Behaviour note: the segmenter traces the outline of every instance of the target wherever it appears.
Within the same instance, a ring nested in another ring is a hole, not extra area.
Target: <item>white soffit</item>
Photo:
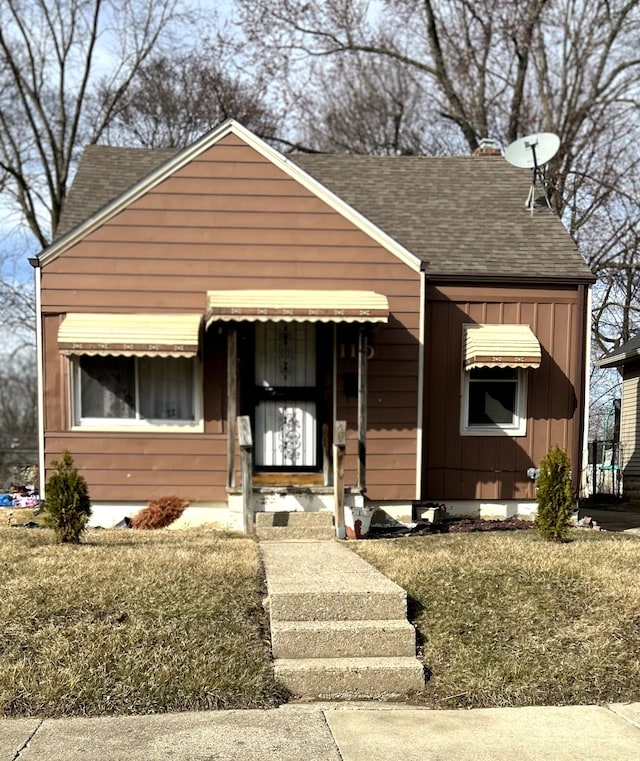
[[[206,323],[208,327],[212,322],[249,321],[292,321],[374,323],[388,322],[389,308],[386,296],[370,291],[280,290],[221,290],[207,292],[207,308]]]
[[[198,353],[201,314],[133,314],[71,313],[66,315],[58,330],[58,347],[61,354],[68,355],[192,357]]]
[[[464,328],[464,346],[463,361],[465,370],[483,367],[505,367],[538,368],[541,362],[541,351],[540,344],[528,325],[522,325],[466,324]]]

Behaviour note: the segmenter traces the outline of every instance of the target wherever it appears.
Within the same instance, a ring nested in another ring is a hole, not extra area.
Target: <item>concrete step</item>
[[[415,631],[413,626],[406,620],[332,621],[273,621],[271,627],[272,650],[274,658],[287,659],[315,657],[320,658],[370,657],[403,656],[409,657],[415,655]]]
[[[255,513],[255,520],[256,526],[265,527],[320,526],[325,526],[333,527],[333,514],[328,511],[309,512],[297,511],[270,511],[268,512],[259,512]]]
[[[277,659],[274,663],[275,677],[296,696],[327,699],[381,698],[396,695],[404,695],[424,688],[424,670],[422,664],[414,657],[364,657],[362,658]]]
[[[261,552],[266,572],[271,621],[310,621],[389,620],[406,618],[406,592],[340,543],[334,542],[301,542],[297,543],[261,542]]]
[[[302,526],[282,527],[256,526],[255,532],[257,537],[260,541],[326,541],[335,539],[335,532],[333,527],[313,526],[306,527]]]
[[[330,540],[335,538],[335,532],[333,526],[333,515],[329,512],[300,512],[277,511],[273,512],[259,512],[255,514],[255,532],[258,539],[262,541],[307,541]]]
[[[346,621],[397,620],[406,618],[406,593],[400,587],[386,591],[362,591],[358,590],[348,591],[337,590],[333,591],[295,591],[271,593],[268,600],[271,622],[285,621]]]

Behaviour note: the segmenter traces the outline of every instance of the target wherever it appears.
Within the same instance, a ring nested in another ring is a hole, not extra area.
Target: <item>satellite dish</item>
[[[548,163],[556,154],[560,145],[560,140],[558,136],[552,133],[537,133],[519,139],[511,143],[504,152],[505,159],[515,167],[526,169],[535,169]]]
[[[535,133],[516,140],[507,147],[504,153],[504,158],[512,165],[519,168],[532,170],[532,182],[526,204],[533,214],[535,202],[534,198],[536,182],[540,181],[543,187],[545,200],[550,209],[549,192],[552,187],[551,183],[547,181],[543,167],[556,155],[560,146],[560,140],[558,136],[552,133]]]

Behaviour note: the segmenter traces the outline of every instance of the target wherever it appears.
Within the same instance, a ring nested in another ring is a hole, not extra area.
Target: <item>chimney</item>
[[[490,138],[484,138],[480,140],[478,148],[471,154],[475,157],[498,156],[502,156],[502,151],[500,143],[496,139]]]

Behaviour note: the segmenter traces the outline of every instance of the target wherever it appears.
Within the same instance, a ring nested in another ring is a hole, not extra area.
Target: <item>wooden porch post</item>
[[[227,334],[227,453],[228,460],[227,475],[227,487],[235,487],[235,462],[237,399],[237,329],[235,325],[230,325]]]
[[[335,421],[334,430],[333,453],[334,491],[334,520],[336,535],[339,539],[344,539],[346,536],[344,510],[344,459],[346,443],[346,421]]]
[[[367,365],[368,343],[366,327],[361,325],[359,333],[358,352],[358,459],[357,482],[358,489],[363,493],[366,492],[366,443],[367,421]]]
[[[243,527],[244,533],[248,534],[252,532],[253,526],[253,483],[252,479],[253,465],[253,446],[250,419],[248,416],[242,416],[237,419],[238,425],[238,435],[240,448],[241,466],[241,474],[243,509]]]

